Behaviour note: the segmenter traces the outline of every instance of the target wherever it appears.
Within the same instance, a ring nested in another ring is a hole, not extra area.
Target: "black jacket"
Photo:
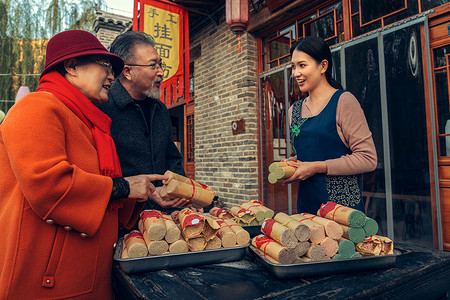
[[[109,100],[97,106],[112,119],[111,134],[115,142],[122,169],[122,173],[124,177],[142,174],[164,174],[166,170],[170,170],[181,175],[185,176],[181,155],[173,141],[171,121],[167,107],[160,100],[149,98],[141,101],[148,101],[149,111],[144,112],[138,104],[131,97],[122,85],[117,79],[109,90]],[[144,113],[149,114],[150,124],[147,124]],[[149,208],[162,209],[151,203]],[[155,186],[161,186],[162,182],[154,182]]]

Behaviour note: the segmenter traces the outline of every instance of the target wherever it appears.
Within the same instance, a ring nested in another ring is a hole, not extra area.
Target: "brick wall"
[[[110,45],[117,35],[130,29],[132,25],[132,18],[101,11],[97,11],[97,18],[94,23],[94,31],[96,34],[96,36],[102,44],[104,46],[109,49]]]
[[[201,55],[194,61],[195,75],[195,179],[211,186],[220,198],[227,206],[231,206],[254,199],[258,199],[258,152],[257,139],[258,134],[257,113],[257,58],[256,39],[248,33],[243,34],[241,44],[242,51],[238,53],[238,45],[236,36],[222,19],[219,25],[211,24],[201,28],[195,35],[191,33],[190,42],[190,48],[201,46]],[[231,122],[245,117],[246,132],[235,135],[232,134]]]

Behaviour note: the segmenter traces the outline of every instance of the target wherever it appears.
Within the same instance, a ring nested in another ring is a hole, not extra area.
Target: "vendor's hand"
[[[282,183],[292,183],[296,181],[301,181],[305,180],[314,175],[320,173],[326,173],[327,169],[326,163],[324,161],[312,162],[303,162],[300,161],[296,162],[292,162],[289,164],[297,168],[294,174],[289,178],[285,179]]]
[[[145,201],[155,192],[156,188],[151,182],[157,180],[166,180],[168,176],[155,174],[149,175],[139,175],[127,177],[123,178],[128,181],[130,189],[130,193],[128,197],[137,199],[137,201],[141,202]]]
[[[162,187],[157,187],[153,193],[150,197],[151,200],[162,207],[167,208],[183,208],[191,206],[192,204],[190,201],[184,198],[173,198],[175,199],[165,198],[161,197],[160,192],[160,191]]]
[[[286,159],[282,159],[280,160],[281,162],[292,161],[297,161],[297,156],[292,156],[294,157],[290,157]]]

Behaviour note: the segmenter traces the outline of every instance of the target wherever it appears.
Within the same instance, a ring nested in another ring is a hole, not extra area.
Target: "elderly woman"
[[[118,221],[127,227],[135,223],[145,202],[155,189],[151,181],[165,179],[163,175],[141,175],[123,178],[113,140],[110,135],[110,119],[92,104],[107,101],[109,89],[116,73],[120,73],[123,67],[122,59],[108,52],[92,34],[79,30],[70,30],[55,35],[47,45],[45,68],[41,76],[38,91],[26,95],[10,109],[0,128],[0,230],[2,237],[0,248],[0,299],[11,299],[52,298],[113,299],[111,272],[113,260],[113,248],[117,238]]]

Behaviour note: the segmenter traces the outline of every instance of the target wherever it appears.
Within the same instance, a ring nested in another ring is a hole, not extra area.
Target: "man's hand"
[[[155,191],[153,193],[149,198],[157,204],[165,208],[183,208],[191,206],[192,204],[190,201],[184,198],[178,198],[172,199],[166,198],[162,198],[160,194],[161,187],[157,187]]]

